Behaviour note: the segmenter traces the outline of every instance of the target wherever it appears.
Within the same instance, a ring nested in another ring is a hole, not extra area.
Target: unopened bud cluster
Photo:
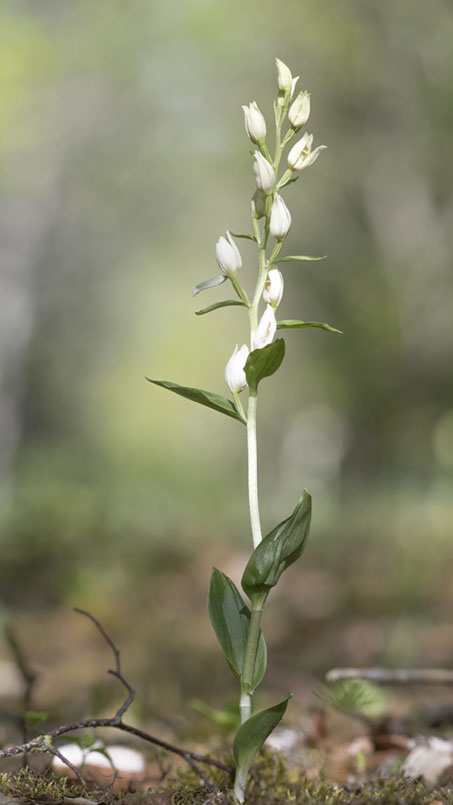
[[[256,147],[253,153],[253,168],[256,184],[256,189],[250,204],[255,242],[260,250],[260,272],[266,272],[265,277],[260,273],[261,296],[266,308],[251,333],[251,349],[261,349],[271,343],[277,331],[276,309],[282,300],[284,284],[281,272],[274,266],[283,243],[291,227],[291,214],[279,191],[290,181],[293,172],[301,171],[313,164],[325,146],[319,146],[312,151],[313,135],[306,133],[291,147],[287,159],[288,170],[279,181],[277,174],[282,149],[308,121],[310,114],[310,93],[304,90],[293,97],[298,77],[293,78],[291,71],[281,59],[276,59],[278,90],[276,113],[277,146],[273,160],[265,143],[267,131],[266,121],[255,100],[242,106],[246,133],[250,140]],[[257,321],[257,299],[250,303],[237,278],[242,265],[241,255],[231,233],[227,231],[225,236],[220,237],[216,245],[216,258],[223,278],[230,278],[243,303],[253,312],[253,321]],[[236,347],[226,366],[225,379],[232,393],[237,395],[248,385],[244,368],[249,354],[249,348],[244,344],[241,348]],[[271,259],[266,261],[265,254],[269,234],[275,241]],[[291,128],[281,142],[281,126],[286,114]]]

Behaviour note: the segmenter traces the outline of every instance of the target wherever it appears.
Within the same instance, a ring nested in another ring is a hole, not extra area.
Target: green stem
[[[262,538],[259,510],[258,493],[257,447],[256,426],[256,415],[257,399],[256,395],[249,394],[247,424],[248,469],[248,482],[249,504],[251,528],[254,548],[261,542]]]
[[[234,788],[234,794],[239,803],[245,803],[245,795],[247,779],[250,766],[250,764],[248,765],[237,769],[235,777]]]
[[[257,650],[260,633],[260,628],[262,613],[262,605],[258,608],[252,608],[244,663],[243,672],[241,678],[241,686],[247,693],[253,688],[253,675]]]

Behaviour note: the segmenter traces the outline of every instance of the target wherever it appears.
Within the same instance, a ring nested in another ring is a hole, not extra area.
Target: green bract
[[[257,599],[262,600],[266,598],[271,588],[276,585],[282,573],[299,558],[303,551],[308,537],[311,519],[311,497],[305,489],[303,495],[290,517],[282,522],[267,535],[253,552],[246,566],[241,583],[244,590],[251,600]]]
[[[285,353],[285,343],[283,339],[277,339],[276,341],[260,349],[256,349],[249,353],[245,366],[245,372],[249,388],[251,394],[256,394],[257,388],[260,381],[264,378],[273,375],[279,368],[283,360]]]

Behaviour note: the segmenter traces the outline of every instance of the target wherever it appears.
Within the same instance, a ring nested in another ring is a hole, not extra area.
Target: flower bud
[[[249,354],[248,346],[244,344],[238,351],[238,345],[236,345],[232,355],[228,361],[225,368],[225,380],[232,393],[240,393],[247,385],[246,374],[245,376],[244,367]]]
[[[277,325],[274,309],[271,305],[268,304],[260,320],[256,331],[253,338],[253,343],[254,349],[260,349],[271,343],[276,333]]]
[[[278,82],[279,90],[283,92],[293,91],[293,80],[291,72],[287,65],[283,63],[280,59],[276,58],[275,61],[277,67],[278,77]]]
[[[253,156],[255,161],[253,167],[256,179],[257,188],[267,195],[273,194],[272,193],[275,181],[275,175],[273,167],[267,159],[256,149]]]
[[[255,101],[253,101],[247,106],[242,106],[244,113],[246,133],[252,142],[259,144],[264,142],[266,135],[266,125],[265,120]]]
[[[310,94],[305,91],[304,92],[300,92],[292,104],[289,110],[288,117],[289,121],[294,128],[299,128],[307,122],[310,114]]]
[[[301,170],[313,164],[316,160],[320,152],[327,147],[323,145],[319,146],[312,152],[311,149],[313,139],[313,135],[306,133],[304,133],[303,137],[293,146],[288,155],[288,166],[293,171]]]
[[[222,273],[230,279],[234,279],[242,265],[242,261],[240,253],[229,231],[227,231],[226,238],[222,236],[218,239],[215,250],[216,254],[216,259]]]
[[[257,189],[254,194],[251,201],[251,209],[252,217],[258,219],[262,218],[265,214],[266,210],[266,195],[262,191]]]
[[[275,193],[274,200],[272,205],[270,221],[270,233],[276,240],[281,241],[284,239],[288,232],[291,225],[291,215],[286,205],[281,196],[277,193]]]
[[[272,306],[275,309],[279,305],[282,298],[284,287],[284,281],[281,272],[277,269],[270,269],[267,275],[263,292],[263,299],[267,304]]]

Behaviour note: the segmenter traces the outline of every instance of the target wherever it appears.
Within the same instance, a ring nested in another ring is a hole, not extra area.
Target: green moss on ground
[[[260,755],[251,772],[248,789],[247,805],[285,805],[290,802],[299,805],[431,805],[453,805],[453,786],[447,786],[430,789],[421,782],[398,776],[387,779],[375,779],[355,788],[340,788],[323,781],[310,781],[296,775],[293,770],[288,769],[285,759],[280,754],[266,750]],[[77,783],[63,776],[56,775],[51,771],[39,773],[28,767],[15,774],[0,774],[0,792],[25,803],[44,803],[48,805],[59,805],[80,797],[107,805],[234,805],[235,801],[231,789],[231,779],[218,770],[208,776],[218,789],[217,793],[208,793],[193,770],[179,768],[166,779],[165,787],[158,790],[144,789],[126,793],[119,793],[103,788],[87,790]]]
[[[293,770],[289,770],[286,761],[283,756],[265,749],[251,770],[248,788],[247,805],[285,805],[290,802],[296,805],[372,805],[432,805],[438,803],[453,805],[453,787],[445,787],[430,789],[419,781],[413,781],[401,776],[395,776],[388,779],[376,779],[354,788],[339,787],[323,781],[308,780],[295,774]],[[229,778],[217,778],[216,782],[220,789],[220,793],[206,797],[206,787],[200,787],[198,776],[191,770],[179,769],[176,773],[167,780],[167,786],[175,789],[171,801],[172,805],[217,805],[221,803],[234,803]]]

